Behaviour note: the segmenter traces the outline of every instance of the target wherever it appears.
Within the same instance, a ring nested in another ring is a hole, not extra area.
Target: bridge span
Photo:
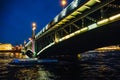
[[[72,3],[62,10],[60,14],[59,14],[48,24],[37,34],[35,38],[36,40],[35,44],[36,46],[36,50],[37,56],[45,56],[63,54],[69,54],[71,55],[76,54],[87,51],[93,49],[106,46],[117,44],[120,44],[120,40],[119,36],[120,32],[120,1],[118,0],[74,0]],[[32,45],[31,41],[26,44],[27,49],[31,49],[31,45]]]

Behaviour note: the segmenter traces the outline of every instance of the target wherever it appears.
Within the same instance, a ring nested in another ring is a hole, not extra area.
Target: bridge
[[[119,36],[120,32],[120,0],[73,0],[73,2],[72,2],[65,8],[49,23],[35,36],[36,53],[38,53],[35,55],[42,57],[46,57],[54,55],[72,55],[80,53],[93,49],[106,46],[117,44],[120,44],[120,40]],[[32,43],[30,40],[25,46],[28,48],[26,49],[31,49],[32,45]]]

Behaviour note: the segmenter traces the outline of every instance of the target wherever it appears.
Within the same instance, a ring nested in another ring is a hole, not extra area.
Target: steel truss
[[[96,22],[105,18],[109,17],[118,13],[120,13],[120,5],[118,4],[114,4],[116,3],[114,2],[118,0],[105,0],[107,1],[104,3],[100,2],[102,3],[98,3],[90,8],[88,8],[88,10],[86,12],[82,13],[82,16],[81,14],[77,15],[71,15],[74,16],[72,19],[68,19],[68,22],[66,22],[61,25],[57,28],[51,31],[49,34],[45,35],[42,37],[36,40],[37,52],[41,51],[44,48],[52,43],[56,44],[59,43],[62,38],[70,34],[74,33],[74,32],[83,28],[90,25],[91,24],[96,23]],[[110,2],[107,2],[108,1]]]

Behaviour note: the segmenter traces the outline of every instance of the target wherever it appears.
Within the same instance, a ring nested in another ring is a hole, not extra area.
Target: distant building
[[[10,44],[2,44],[1,42],[0,47],[0,51],[8,50],[12,50],[13,46]],[[0,56],[1,58],[5,58],[6,56],[6,58],[10,56],[11,54],[11,52],[0,52]]]
[[[0,50],[12,50],[13,46],[10,44],[0,44]]]

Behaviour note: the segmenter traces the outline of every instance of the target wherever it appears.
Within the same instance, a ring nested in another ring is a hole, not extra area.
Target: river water
[[[120,51],[111,51],[109,52],[92,52],[82,53],[79,60],[76,56],[76,59],[74,60],[70,60],[66,61],[62,60],[56,63],[45,64],[43,65],[39,65],[25,66],[23,65],[15,66],[7,64],[12,60],[10,59],[0,59],[0,80],[120,80]]]

